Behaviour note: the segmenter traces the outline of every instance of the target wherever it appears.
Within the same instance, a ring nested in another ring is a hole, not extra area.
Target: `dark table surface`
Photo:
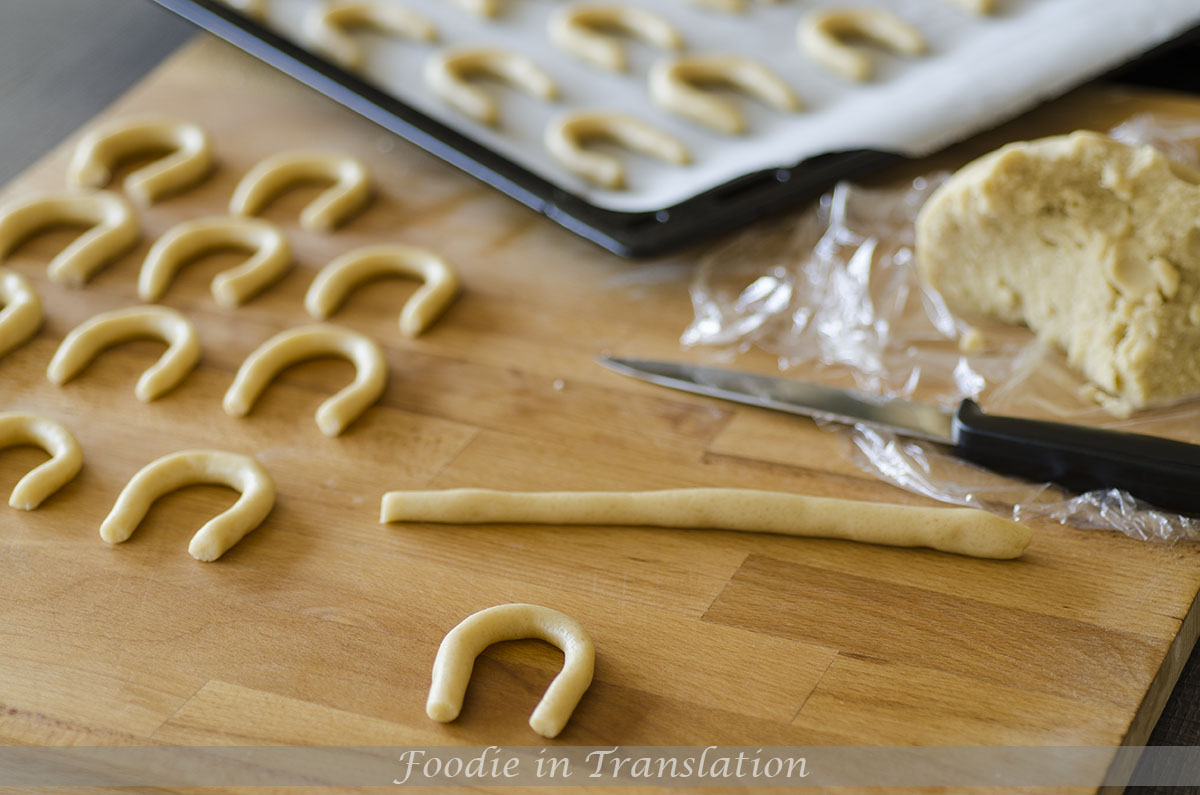
[[[197,31],[193,26],[146,0],[0,0],[0,183],[7,182],[95,115]],[[1152,745],[1200,745],[1200,652],[1193,652],[1148,743]],[[1120,72],[1119,80],[1200,94],[1200,43],[1191,43],[1160,54],[1137,67]],[[1159,792],[1159,788],[1140,787],[1126,790],[1138,794]],[[1160,788],[1162,792],[1180,793],[1181,789]]]

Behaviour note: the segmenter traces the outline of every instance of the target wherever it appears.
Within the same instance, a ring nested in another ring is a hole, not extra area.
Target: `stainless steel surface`
[[[694,393],[795,414],[829,419],[846,424],[866,423],[895,429],[903,434],[949,444],[953,443],[952,414],[935,406],[902,400],[875,399],[848,391],[806,382],[729,370],[679,363],[600,356],[598,362],[617,372],[664,386]]]

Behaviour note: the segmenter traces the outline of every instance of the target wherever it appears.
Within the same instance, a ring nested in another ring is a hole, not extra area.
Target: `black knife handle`
[[[1164,438],[1043,421],[988,415],[972,400],[964,400],[954,415],[955,448],[960,457],[995,471],[1035,481],[1050,481],[1080,492],[1118,487],[1157,507],[1184,514],[1200,514],[1200,446]]]

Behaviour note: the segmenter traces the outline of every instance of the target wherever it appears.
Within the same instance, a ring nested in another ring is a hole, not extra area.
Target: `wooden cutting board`
[[[442,635],[473,610],[512,601],[543,603],[573,615],[592,632],[598,651],[596,680],[557,743],[646,745],[997,744],[1142,745],[1195,640],[1200,552],[1042,523],[1023,559],[996,563],[925,551],[713,531],[489,526],[380,525],[379,498],[388,489],[474,487],[586,490],[728,485],[917,505],[928,501],[874,481],[849,462],[846,439],[801,420],[655,388],[607,372],[592,361],[599,352],[704,360],[705,351],[680,351],[678,336],[692,316],[687,289],[697,251],[649,264],[619,260],[221,42],[205,38],[184,49],[104,114],[104,119],[151,110],[191,118],[213,133],[221,167],[203,186],[143,212],[144,243],[77,291],[47,281],[44,263],[72,237],[67,231],[41,235],[5,263],[37,283],[49,316],[36,340],[0,361],[0,408],[46,413],[73,428],[86,452],[83,474],[35,513],[3,509],[0,736],[7,744],[540,744],[526,718],[562,659],[549,645],[533,642],[499,644],[480,657],[461,718],[441,726],[423,714],[431,665]],[[183,269],[164,301],[195,320],[205,360],[178,390],[149,405],[136,401],[132,384],[163,348],[144,341],[114,348],[65,388],[48,384],[44,370],[63,334],[97,312],[136,303],[135,278],[150,241],[182,219],[221,214],[238,178],[263,156],[298,146],[350,151],[369,163],[381,187],[374,205],[334,235],[307,234],[294,220],[316,189],[290,193],[265,213],[290,234],[300,265],[277,286],[233,313],[215,307],[206,285],[238,257],[217,255]],[[301,299],[316,269],[343,251],[384,240],[432,247],[460,266],[466,291],[436,326],[415,341],[398,336],[397,313],[414,285],[394,279],[357,292],[333,319],[382,343],[392,373],[385,397],[339,439],[322,437],[312,420],[316,405],[352,377],[348,363],[322,360],[286,371],[245,420],[225,416],[220,399],[243,358],[270,334],[308,321]],[[129,542],[110,549],[96,531],[129,476],[162,454],[190,447],[217,447],[256,455],[278,481],[278,505],[265,523],[216,563],[197,563],[185,551],[192,532],[235,499],[230,490],[195,486],[160,500]],[[1113,123],[1135,111],[1200,112],[1193,101],[1090,90],[944,156],[949,165],[1008,139]],[[8,199],[62,186],[70,140],[3,191]],[[0,453],[0,492],[46,456],[24,447]],[[770,371],[772,362],[750,356],[738,364]]]

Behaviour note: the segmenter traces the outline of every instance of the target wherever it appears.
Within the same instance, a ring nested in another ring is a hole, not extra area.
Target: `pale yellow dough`
[[[551,155],[567,169],[602,187],[617,190],[626,185],[625,167],[617,157],[606,152],[590,151],[584,148],[587,141],[599,139],[615,142],[635,151],[652,156],[676,165],[683,165],[689,162],[690,154],[686,146],[677,139],[631,116],[613,112],[581,111],[568,114],[550,123],[545,130],[544,142]]]
[[[223,309],[234,309],[281,279],[292,266],[290,246],[282,232],[272,224],[263,220],[233,216],[199,219],[183,222],[167,230],[150,249],[139,272],[138,295],[144,301],[158,301],[166,292],[178,269],[188,262],[214,250],[235,249],[249,251],[252,255],[244,264],[216,275],[211,284],[212,296]]]
[[[965,9],[974,13],[983,15],[992,13],[995,9],[995,0],[952,0],[950,1]]]
[[[168,195],[180,192],[195,185],[207,177],[213,166],[212,147],[207,133],[196,124],[182,120],[157,116],[121,119],[102,125],[86,133],[77,145],[68,168],[68,183],[75,188],[102,188],[110,182],[115,165],[122,160],[139,153],[161,149],[171,149],[170,154],[133,172],[124,182],[126,192],[138,205],[147,206]]]
[[[268,0],[221,0],[224,4],[249,16],[255,19],[263,19],[266,15]]]
[[[591,5],[564,8],[552,15],[548,28],[551,41],[561,49],[599,67],[613,71],[625,71],[629,66],[624,45],[608,32],[614,29],[622,31],[660,49],[677,50],[683,48],[683,38],[671,23],[659,14],[637,6],[617,5]]]
[[[155,338],[167,342],[169,347],[157,363],[143,373],[136,386],[135,394],[142,402],[151,402],[178,386],[199,361],[201,354],[199,339],[194,326],[185,316],[176,310],[160,306],[141,306],[102,313],[77,326],[62,341],[47,370],[47,378],[56,385],[66,384],[89,365],[101,351],[118,343],[139,338]]]
[[[164,456],[141,469],[122,490],[114,507],[100,527],[101,538],[110,545],[126,541],[141,522],[154,502],[163,495],[188,485],[213,484],[225,485],[238,491],[241,495],[233,506],[202,526],[189,543],[188,552],[197,560],[213,562],[251,531],[260,525],[274,506],[276,491],[274,480],[253,457],[217,450],[187,450]]]
[[[7,268],[0,267],[0,358],[19,347],[36,335],[43,321],[43,311],[40,299],[31,282],[20,274]]]
[[[810,58],[851,81],[865,81],[870,79],[875,69],[869,55],[845,41],[850,38],[861,38],[902,55],[919,56],[926,52],[927,46],[922,33],[904,19],[889,11],[871,8],[834,8],[811,13],[800,21],[797,32],[799,46]]]
[[[332,0],[322,5],[315,6],[305,18],[305,34],[310,42],[333,60],[348,69],[357,70],[363,66],[363,50],[359,43],[348,33],[348,29],[365,27],[383,33],[419,41],[434,41],[437,36],[435,27],[422,16],[404,6],[390,0]]]
[[[918,215],[915,253],[922,276],[958,311],[1025,324],[1066,352],[1069,363],[1116,400],[1099,401],[1121,412],[1200,394],[1200,174],[1170,161],[1151,147],[1132,147],[1096,133],[1082,133],[1011,144],[964,167],[934,193]]]
[[[334,260],[321,269],[305,296],[305,308],[315,319],[324,320],[333,314],[355,288],[370,280],[389,275],[416,277],[425,283],[404,303],[399,322],[401,333],[410,339],[418,336],[443,314],[459,293],[459,279],[457,273],[446,260],[426,249],[396,244],[384,244],[354,250]]]
[[[901,547],[925,547],[973,557],[1005,559],[1018,557],[1032,539],[1028,527],[979,510],[955,508],[929,508],[865,502],[746,489],[699,488],[640,492],[502,492],[483,489],[456,489],[441,491],[397,491],[384,494],[381,506],[381,522],[510,523],[658,526],[676,528],[706,528],[796,536],[839,539]]]
[[[316,182],[333,182],[332,186],[301,211],[300,223],[303,228],[317,232],[328,232],[340,226],[369,202],[372,195],[372,183],[365,165],[351,156],[317,151],[289,151],[269,157],[256,165],[240,181],[230,202],[230,212],[235,215],[248,216],[256,215],[280,193],[301,183]]]
[[[14,201],[0,208],[0,261],[6,258],[16,246],[28,237],[54,226],[86,226],[91,227],[52,259],[48,266],[48,276],[56,283],[82,287],[94,273],[130,249],[139,239],[140,233],[134,209],[122,196],[109,192],[84,192],[72,191],[40,195],[33,198]]]
[[[458,110],[481,123],[495,126],[499,120],[499,107],[497,102],[485,92],[467,82],[469,78],[482,74],[504,81],[540,99],[553,102],[558,93],[556,82],[531,59],[523,55],[503,50],[484,48],[464,48],[436,54],[425,63],[424,80],[432,92]]]
[[[279,372],[292,364],[318,357],[339,356],[351,361],[357,368],[354,382],[321,404],[316,413],[316,422],[321,432],[330,437],[338,436],[371,405],[377,401],[386,387],[387,365],[379,346],[367,336],[330,324],[314,324],[284,331],[267,340],[244,361],[224,398],[223,407],[229,416],[242,417],[249,413],[257,399]]]
[[[499,0],[453,0],[457,5],[471,13],[481,17],[487,18],[494,17],[499,13],[501,5]]]
[[[458,717],[476,657],[491,644],[503,641],[537,638],[558,646],[564,653],[564,666],[548,687],[528,721],[532,729],[545,738],[555,738],[562,730],[593,679],[595,650],[590,636],[577,621],[560,612],[543,606],[528,604],[503,604],[470,615],[446,635],[440,646],[433,666],[431,687],[426,707],[428,717],[440,722],[449,722]]]
[[[51,455],[51,459],[39,465],[22,478],[11,493],[9,505],[14,508],[27,511],[36,509],[42,502],[72,480],[79,472],[83,463],[83,453],[75,438],[67,428],[60,423],[42,416],[20,413],[0,413],[0,448],[30,445],[40,447]]]
[[[714,95],[701,88],[714,85],[735,88],[781,111],[792,112],[801,109],[801,103],[789,85],[777,74],[765,66],[749,58],[731,55],[680,55],[656,63],[649,73],[649,87],[652,100],[665,109],[722,133],[733,135],[745,133],[746,127],[744,116],[731,101]]]

